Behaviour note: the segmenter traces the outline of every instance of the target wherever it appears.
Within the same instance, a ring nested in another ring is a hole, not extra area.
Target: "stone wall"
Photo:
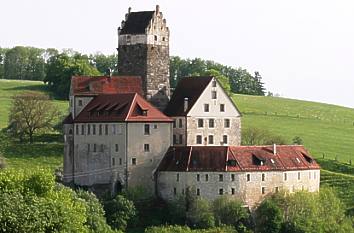
[[[200,196],[208,200],[213,200],[223,195],[226,195],[242,201],[251,208],[262,201],[266,196],[283,189],[292,192],[303,189],[312,192],[319,191],[320,174],[320,170],[303,170],[299,171],[289,171],[285,172],[279,171],[251,172],[247,173],[248,172],[159,172],[157,180],[158,190],[158,195],[166,200],[172,200],[180,195],[185,195],[187,188],[197,194],[198,191]],[[284,174],[287,173],[287,180],[284,180]],[[250,181],[246,180],[248,175],[250,176]],[[300,179],[298,179],[298,175],[300,172]],[[199,175],[199,182],[197,179],[197,175]],[[220,181],[220,174],[222,177],[222,181]],[[262,179],[262,175],[264,175],[264,182]],[[264,193],[262,193],[262,188],[264,188]],[[206,175],[208,176],[208,180],[206,180]]]

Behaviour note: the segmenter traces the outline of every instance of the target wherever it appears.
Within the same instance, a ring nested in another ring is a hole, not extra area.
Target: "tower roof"
[[[154,15],[155,11],[142,11],[140,12],[132,12],[128,13],[128,16],[122,28],[121,29],[120,34],[144,34],[146,29]]]

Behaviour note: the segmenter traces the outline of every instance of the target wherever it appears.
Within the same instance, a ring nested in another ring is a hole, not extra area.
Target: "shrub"
[[[192,203],[191,201],[188,211],[186,215],[187,217],[187,223],[191,226],[195,228],[207,228],[214,227],[215,225],[215,219],[209,202],[203,199],[195,199]]]
[[[283,220],[282,218],[283,214],[280,208],[275,204],[273,200],[266,200],[257,208],[256,213],[256,226],[257,232],[262,233],[277,233],[280,231],[282,224]]]

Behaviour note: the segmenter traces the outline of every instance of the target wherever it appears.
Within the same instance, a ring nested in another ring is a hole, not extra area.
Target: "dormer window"
[[[142,113],[143,116],[147,116],[147,112],[149,112],[147,110],[143,110]]]

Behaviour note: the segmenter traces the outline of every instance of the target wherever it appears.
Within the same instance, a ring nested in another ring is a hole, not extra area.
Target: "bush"
[[[185,226],[161,226],[157,227],[150,227],[145,230],[145,233],[237,233],[237,232],[234,228],[230,227],[219,227],[215,228],[203,229],[191,230],[189,227]]]
[[[105,202],[104,205],[104,209],[106,213],[106,216],[108,224],[114,229],[120,230],[124,231],[126,228],[129,222],[132,218],[136,216],[136,210],[133,202],[127,199],[123,196],[122,195],[118,195],[113,199]]]
[[[273,200],[266,200],[257,208],[256,213],[256,226],[257,232],[262,233],[277,233],[280,231],[282,224],[283,219],[282,218],[283,214],[280,208],[275,204]]]

